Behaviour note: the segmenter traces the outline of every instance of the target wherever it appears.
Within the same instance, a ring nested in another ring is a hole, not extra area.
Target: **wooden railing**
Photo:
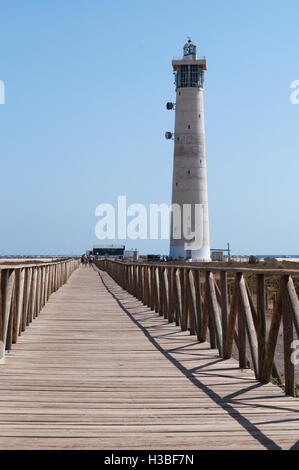
[[[0,265],[0,322],[1,358],[3,363],[3,352],[8,351],[12,348],[12,344],[17,342],[18,337],[39,313],[51,294],[59,289],[67,280],[72,273],[79,265],[78,259],[68,259],[60,261],[48,263],[11,265]]]
[[[103,259],[96,262],[98,268],[107,272],[120,286],[170,322],[175,322],[183,331],[189,329],[192,335],[197,335],[198,341],[202,342],[209,341],[212,348],[218,348],[219,356],[228,359],[236,351],[240,368],[252,367],[257,380],[266,384],[274,377],[278,384],[284,384],[286,394],[295,396],[295,386],[294,339],[299,338],[299,303],[292,277],[299,276],[299,270],[288,271],[281,269],[272,270],[268,269],[234,268],[218,268],[210,265],[206,267],[196,267],[181,265],[124,262],[117,260]],[[283,331],[284,379],[282,379],[274,358],[281,323]],[[272,296],[273,310],[269,316],[270,326],[267,335],[266,320],[269,286],[269,279],[276,289]]]

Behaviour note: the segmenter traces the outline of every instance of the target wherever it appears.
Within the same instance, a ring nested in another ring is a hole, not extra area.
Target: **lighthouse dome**
[[[196,55],[196,47],[195,43],[192,42],[190,38],[186,44],[185,44],[183,49],[184,51],[184,56],[195,55]]]

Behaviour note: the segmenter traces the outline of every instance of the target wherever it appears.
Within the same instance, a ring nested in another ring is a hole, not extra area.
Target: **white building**
[[[166,138],[174,138],[174,152],[172,198],[172,204],[179,208],[183,215],[183,206],[188,204],[192,206],[191,216],[184,220],[182,216],[179,221],[172,212],[170,243],[170,256],[175,259],[180,258],[189,258],[201,261],[210,261],[209,225],[205,145],[204,111],[203,92],[204,72],[207,68],[205,58],[196,58],[196,45],[190,40],[184,45],[184,55],[182,59],[172,61],[175,78],[176,90],[176,104],[167,103],[167,109],[175,109],[175,130],[174,135],[167,131]],[[196,237],[190,240],[191,233],[196,231]],[[195,218],[195,207],[199,218]],[[195,229],[195,220],[199,221]]]

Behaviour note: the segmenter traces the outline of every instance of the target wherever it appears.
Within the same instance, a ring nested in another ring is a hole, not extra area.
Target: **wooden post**
[[[227,272],[224,271],[220,273],[221,279],[221,300],[222,298],[221,307],[221,315],[222,333],[223,355],[223,357],[226,357],[227,334],[228,322],[228,304],[227,283]]]
[[[190,334],[193,335],[198,332],[197,318],[196,305],[196,299],[194,281],[193,272],[189,269],[187,273],[187,277],[188,297],[189,297],[188,302],[190,314]]]
[[[299,340],[299,301],[297,295],[292,278],[291,276],[287,276],[285,280],[285,291],[286,297],[290,311],[291,311],[294,324],[298,338]]]
[[[146,270],[144,266],[141,266],[142,285],[142,300],[143,304],[146,304],[146,298],[145,300],[146,294],[146,280],[145,273],[146,275]]]
[[[202,329],[202,318],[203,314],[202,309],[201,285],[200,278],[200,270],[196,269],[197,270],[192,270],[192,274],[194,282],[195,293],[196,301],[196,319],[197,337],[199,341],[202,341],[201,333]]]
[[[203,314],[202,321],[201,338],[203,342],[207,342],[207,333],[209,321],[209,299],[208,280],[208,275],[206,271],[205,275],[204,294],[204,299]]]
[[[39,267],[36,268],[37,273],[36,288],[36,298],[35,309],[35,313],[34,317],[37,317],[39,313],[40,301],[40,295],[41,277],[41,268]]]
[[[134,295],[137,299],[138,297],[138,274],[137,265],[135,265],[137,264],[133,265],[134,283]]]
[[[207,276],[210,307],[209,311],[211,318],[211,324],[214,328],[217,346],[219,351],[219,355],[221,356],[223,355],[222,336],[222,330],[220,318],[219,307],[217,301],[214,278],[212,272],[207,272],[208,276]]]
[[[11,304],[13,295],[15,279],[15,271],[7,269],[8,270],[2,270],[2,275],[1,284],[2,282],[1,291],[1,296],[4,301],[2,302],[3,308],[2,320],[1,331],[1,337],[6,349],[7,345],[7,340],[9,323],[11,311]]]
[[[142,267],[141,265],[137,265],[138,284],[137,297],[139,301],[142,301]]]
[[[25,331],[26,327],[29,323],[30,305],[31,307],[30,300],[31,294],[32,276],[32,272],[33,268],[26,268],[25,287],[25,292],[24,307],[21,324],[21,331]]]
[[[265,357],[263,367],[261,372],[262,374],[262,382],[267,383],[270,381],[271,376],[271,372],[273,367],[275,350],[277,342],[277,339],[281,322],[282,312],[282,281],[280,281],[280,288],[278,296],[277,302],[272,315],[270,328],[266,344],[265,351]]]
[[[169,300],[169,305],[168,320],[170,324],[174,321],[175,311],[175,297],[174,278],[174,268],[169,267],[171,268],[168,268],[168,288],[169,296],[168,294]]]
[[[160,268],[155,267],[153,268],[154,280],[154,288],[155,292],[154,301],[154,309],[157,314],[158,312],[160,316],[161,315],[163,314],[159,311],[160,303],[160,291],[159,276],[158,269]]]
[[[181,269],[177,268],[174,273],[174,280],[175,300],[175,311],[176,315],[175,316],[176,326],[182,325],[182,297],[181,293],[180,276],[180,270]]]
[[[127,265],[124,266],[125,274],[125,289],[128,293],[130,289],[130,277],[129,266]]]
[[[180,268],[180,273],[181,295],[181,301],[182,321],[181,323],[182,331],[186,331],[188,328],[188,310],[189,312],[188,304],[188,300],[187,279],[187,270],[186,268],[182,268],[181,270]]]
[[[17,342],[17,339],[20,332],[20,327],[23,309],[24,295],[25,272],[25,271],[24,267],[23,269],[18,269],[16,272],[16,312],[15,319],[13,327],[13,335],[12,342],[15,343]]]
[[[245,284],[243,274],[240,277],[238,284],[240,304],[240,309],[241,313],[240,318],[242,315],[242,320],[241,325],[244,323],[247,333],[251,355],[253,367],[255,374],[257,379],[259,375],[258,370],[258,345],[257,338],[253,321],[252,314],[249,301]],[[243,361],[244,355],[243,349],[244,349],[240,343],[244,336],[242,330],[242,338],[239,334],[239,345],[241,350],[243,354],[240,361]],[[246,363],[246,357],[242,363],[242,364]]]
[[[266,322],[265,287],[265,278],[264,274],[258,274],[256,277],[257,304],[257,327],[258,349],[258,367],[259,371],[258,375],[258,379],[262,381],[263,373],[263,368],[265,360],[266,344]]]
[[[237,273],[235,279],[235,284],[234,289],[232,294],[232,298],[230,306],[230,310],[228,322],[227,337],[226,353],[224,357],[227,359],[231,358],[232,354],[232,348],[233,342],[235,335],[235,328],[236,320],[238,312],[238,306],[239,302],[238,295],[238,290],[237,286],[239,281],[240,273]]]
[[[144,303],[147,307],[149,304],[149,288],[148,271],[148,267],[146,266],[143,267],[144,283]]]
[[[12,346],[13,330],[13,326],[16,309],[16,285],[15,287],[16,281],[16,276],[14,276],[14,282],[10,304],[8,322],[7,334],[6,341],[6,350],[9,351],[11,350]]]
[[[169,298],[168,275],[168,268],[163,268],[162,271],[162,278],[164,294],[163,295],[164,305],[163,309],[164,317],[165,319],[169,319]]]
[[[49,274],[49,266],[46,266],[45,271],[45,277],[44,294],[44,305],[48,300],[49,293],[48,290]]]
[[[154,267],[152,266],[148,269],[150,269],[150,306],[151,310],[154,310],[155,308],[155,284]]]
[[[245,368],[247,367],[246,354],[246,338],[245,323],[244,318],[242,312],[242,307],[240,297],[239,295],[238,300],[239,300],[238,305],[238,339],[239,361],[239,367],[241,368]]]
[[[289,275],[287,275],[282,277],[283,288],[282,305],[283,332],[284,346],[284,359],[285,381],[285,390],[286,394],[291,396],[295,396],[295,366],[291,358],[292,353],[293,331],[293,318],[292,313],[289,307],[289,303],[287,299],[288,295]]]
[[[31,301],[31,306],[30,313],[29,322],[32,322],[33,318],[35,318],[36,310],[36,298],[37,280],[37,267],[33,268],[32,279]]]
[[[160,316],[164,316],[165,300],[164,302],[165,292],[164,280],[163,275],[164,271],[164,267],[159,267],[158,270],[159,291],[159,312]]]

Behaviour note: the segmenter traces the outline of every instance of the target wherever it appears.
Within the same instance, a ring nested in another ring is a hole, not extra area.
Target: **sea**
[[[299,255],[297,254],[294,255],[290,254],[287,255],[283,254],[257,254],[256,257],[261,258],[286,258],[284,259],[293,258],[299,258]],[[240,257],[247,257],[251,255],[233,255],[235,258],[235,256]]]

